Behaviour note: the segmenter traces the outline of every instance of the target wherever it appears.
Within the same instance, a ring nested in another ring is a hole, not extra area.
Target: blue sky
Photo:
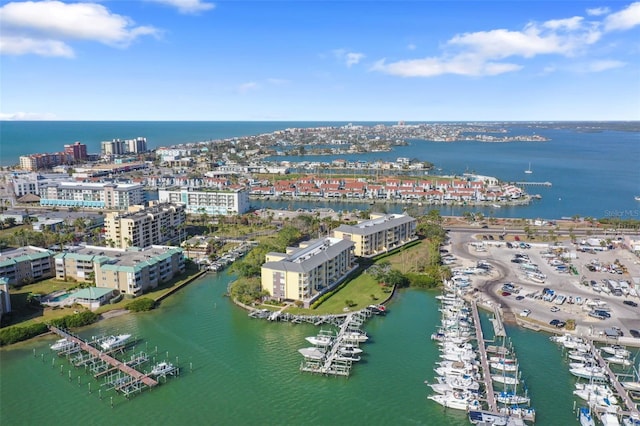
[[[0,1],[0,119],[11,120],[327,120],[350,121],[529,120],[640,120],[640,2],[620,1],[305,1],[138,0],[134,1]]]

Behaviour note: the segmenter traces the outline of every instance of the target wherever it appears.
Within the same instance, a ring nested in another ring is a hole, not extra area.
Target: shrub
[[[150,298],[142,297],[143,298],[138,298],[127,304],[124,308],[133,312],[150,311],[155,307],[156,301]]]
[[[48,329],[45,323],[37,323],[26,326],[16,326],[0,329],[0,346],[4,346],[28,339],[47,332]]]

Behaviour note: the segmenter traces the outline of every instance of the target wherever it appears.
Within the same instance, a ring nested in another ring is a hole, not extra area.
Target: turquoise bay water
[[[606,131],[589,133],[566,129],[529,128],[524,122],[506,125],[512,135],[537,133],[551,139],[547,143],[532,142],[494,143],[468,142],[445,143],[425,141],[411,141],[409,146],[398,147],[389,153],[372,153],[332,156],[272,157],[277,161],[287,160],[328,161],[338,158],[353,160],[394,160],[399,157],[409,157],[431,162],[438,168],[437,174],[461,174],[467,172],[495,176],[504,181],[551,181],[553,187],[528,187],[528,193],[539,194],[544,198],[525,207],[477,208],[441,207],[441,213],[445,215],[459,215],[466,211],[479,211],[488,216],[556,219],[574,216],[640,218],[640,203],[633,198],[640,193],[640,170],[637,163],[640,158],[640,138],[637,132]],[[99,152],[100,141],[117,138],[126,139],[145,135],[151,148],[173,144],[203,141],[266,133],[292,127],[337,126],[347,124],[343,122],[1,122],[0,127],[0,164],[5,166],[17,163],[20,155],[37,152],[60,151],[64,144],[80,141],[86,143],[90,152]],[[529,176],[523,172],[530,164],[533,171]],[[353,123],[370,125],[379,123]],[[352,205],[344,210],[357,208]]]
[[[164,302],[159,310],[143,314],[132,314],[101,322],[79,332],[85,338],[100,334],[130,333],[141,339],[134,351],[158,349],[157,360],[169,359],[182,367],[181,376],[129,400],[111,391],[102,393],[102,401],[98,396],[99,384],[81,369],[76,369],[50,352],[48,347],[56,338],[52,336],[1,350],[0,423],[8,425],[33,424],[144,424],[303,425],[464,425],[469,424],[464,413],[446,410],[426,398],[430,390],[423,382],[434,378],[433,366],[438,356],[437,347],[429,338],[439,320],[434,292],[411,290],[400,292],[389,305],[390,313],[385,317],[373,317],[365,326],[373,341],[364,345],[365,355],[349,379],[302,374],[298,369],[301,359],[296,349],[308,346],[303,337],[316,334],[319,328],[311,325],[276,323],[253,319],[223,296],[230,277],[224,274],[207,276],[191,284]],[[507,330],[514,342],[539,418],[538,425],[564,425],[573,423],[571,389],[572,381],[559,351],[545,335],[511,328]],[[92,393],[87,392],[90,381]]]

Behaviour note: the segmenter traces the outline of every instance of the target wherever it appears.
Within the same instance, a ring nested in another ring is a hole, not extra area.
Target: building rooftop
[[[399,225],[411,222],[415,220],[414,218],[407,215],[395,214],[389,214],[381,217],[364,221],[354,225],[348,225],[344,224],[335,229],[335,231],[361,235],[367,235],[392,228]]]
[[[267,262],[262,266],[268,269],[283,270],[302,273],[311,271],[320,265],[332,259],[340,253],[349,248],[354,246],[354,243],[350,241],[336,238],[321,238],[323,239],[313,240],[306,246],[295,250],[286,256],[283,260],[271,262]],[[274,255],[283,255],[280,253],[270,253]]]
[[[146,266],[157,263],[159,261],[167,259],[176,253],[182,253],[182,249],[177,247],[161,246],[154,245],[143,249],[133,247],[126,249],[118,249],[94,246],[75,247],[69,252],[59,254],[54,257],[59,258],[68,258],[93,262],[101,264],[103,270],[114,270],[135,272]]]
[[[97,300],[106,295],[113,292],[113,289],[109,288],[95,287],[88,287],[90,288],[85,288],[77,291],[71,294],[71,298],[72,297],[80,299],[93,300]]]
[[[27,246],[3,252],[0,253],[0,267],[2,267],[19,262],[23,261],[40,259],[51,256],[53,253],[48,250],[32,246]]]

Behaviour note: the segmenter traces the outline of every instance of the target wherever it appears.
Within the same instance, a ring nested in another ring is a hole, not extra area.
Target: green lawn
[[[8,325],[27,325],[37,322],[47,322],[52,319],[61,317],[72,314],[77,310],[84,310],[85,308],[79,305],[68,308],[63,308],[37,307],[27,303],[27,298],[30,293],[48,294],[55,291],[62,290],[68,290],[78,285],[78,283],[61,281],[51,278],[36,283],[23,286],[19,289],[11,288],[10,293],[12,307],[11,320]],[[175,287],[182,284],[198,272],[197,267],[190,263],[186,273],[167,282],[162,284],[156,289],[144,294],[144,297],[156,299],[161,296],[170,291]],[[133,299],[124,297],[119,303],[104,305],[97,309],[96,313],[103,313],[111,310],[122,309]]]

